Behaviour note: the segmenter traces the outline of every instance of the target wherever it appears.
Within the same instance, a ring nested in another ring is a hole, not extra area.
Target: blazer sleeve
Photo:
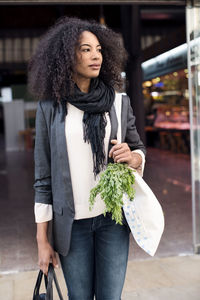
[[[50,145],[48,131],[44,113],[42,107],[41,101],[39,100],[36,115],[36,127],[35,146],[34,150],[35,172],[35,180],[34,184],[35,194],[35,203],[52,204],[52,200],[51,177],[51,160]]]
[[[129,146],[131,150],[132,151],[138,149],[140,149],[146,156],[146,149],[142,141],[141,140],[136,128],[135,123],[135,116],[133,115],[133,111],[131,106],[129,97],[127,97],[128,103],[128,112],[127,129],[126,134],[125,141]]]

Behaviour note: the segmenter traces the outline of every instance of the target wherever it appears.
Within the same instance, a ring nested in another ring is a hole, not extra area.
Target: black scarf
[[[79,109],[84,111],[83,120],[83,125],[84,141],[90,143],[93,155],[93,170],[95,178],[98,173],[104,169],[105,163],[105,149],[104,144],[106,121],[105,112],[109,112],[111,107],[113,104],[115,96],[115,92],[113,88],[104,84],[102,80],[97,78],[91,80],[90,91],[86,93],[81,92],[79,88],[75,85],[74,95],[62,100],[64,118],[67,113],[66,101],[73,105]]]

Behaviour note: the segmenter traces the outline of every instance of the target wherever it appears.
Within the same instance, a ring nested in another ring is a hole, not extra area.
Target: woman
[[[135,127],[135,121],[128,96],[123,96],[122,107],[122,143],[117,145],[117,120],[114,104],[116,91],[122,86],[123,82],[120,75],[127,57],[120,36],[109,29],[94,22],[89,22],[74,18],[63,17],[43,36],[29,64],[29,89],[39,99],[36,120],[35,161],[35,215],[37,226],[37,237],[39,264],[40,269],[46,274],[50,260],[56,268],[58,264],[55,252],[58,252],[68,290],[69,300],[93,300],[95,294],[96,300],[120,300],[124,281],[127,263],[130,231],[124,219],[124,226],[115,223],[109,214],[104,217],[105,204],[99,196],[96,201],[93,210],[89,211],[89,192],[98,182],[100,173],[104,170],[108,162],[125,162],[134,169],[139,169],[144,161],[145,150]],[[48,225],[52,219],[53,247],[49,242],[47,233]]]

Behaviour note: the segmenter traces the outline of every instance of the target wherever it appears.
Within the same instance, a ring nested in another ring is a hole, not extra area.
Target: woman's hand
[[[58,268],[58,264],[55,251],[53,249],[49,243],[50,242],[47,241],[43,242],[38,242],[38,264],[40,268],[46,276],[48,272],[49,263],[52,262],[53,266],[56,268]]]
[[[141,168],[142,160],[142,158],[140,154],[132,152],[131,151],[127,143],[124,143],[118,144],[117,140],[111,140],[111,143],[114,144],[109,153],[109,157],[112,157],[115,163],[120,163],[125,162],[129,165],[128,166],[133,168],[136,169],[136,170]]]
[[[53,266],[56,268],[58,268],[58,264],[57,260],[56,255],[53,249],[48,241],[47,235],[48,227],[48,222],[44,222],[40,223],[37,223],[37,234],[36,236],[38,248],[38,265],[45,275],[47,275],[48,271],[49,263],[52,262]]]

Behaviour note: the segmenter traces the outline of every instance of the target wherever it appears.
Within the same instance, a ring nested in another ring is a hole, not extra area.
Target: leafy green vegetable
[[[112,215],[112,219],[118,223],[122,225],[122,216],[123,196],[124,192],[129,196],[130,200],[133,200],[135,192],[132,185],[133,185],[135,181],[135,177],[133,173],[133,170],[129,168],[127,164],[121,163],[109,163],[105,171],[101,173],[99,183],[90,191],[89,206],[90,212],[94,205],[96,196],[99,194],[106,204],[106,208],[104,212],[104,217],[106,214],[106,212],[110,212]]]

